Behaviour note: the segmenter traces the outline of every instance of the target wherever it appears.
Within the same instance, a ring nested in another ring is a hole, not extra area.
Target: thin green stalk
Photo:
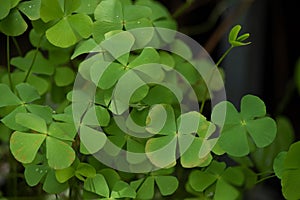
[[[12,39],[16,48],[19,55],[22,56],[23,56],[23,54],[19,45],[16,39],[14,38],[16,37],[12,37]]]
[[[176,19],[177,18],[182,15],[182,14],[186,12],[187,9],[192,5],[195,0],[186,0],[186,2],[175,11],[172,17]]]
[[[263,178],[257,181],[256,180],[256,184],[260,183],[266,180],[276,177],[275,173],[274,175],[271,175]]]
[[[6,51],[7,57],[7,69],[8,73],[9,85],[12,90],[13,88],[13,87],[11,75],[11,71],[10,58],[10,47],[9,40],[9,36],[7,36],[7,47]]]
[[[28,79],[31,72],[36,59],[37,55],[39,51],[39,48],[42,37],[40,37],[38,44],[36,48],[36,50],[30,66],[25,77],[24,81],[22,82],[27,82]]]
[[[225,58],[234,47],[232,46],[228,49],[227,50],[221,57],[216,64],[216,67],[219,67],[220,64]]]
[[[202,113],[204,108],[205,102],[206,102],[205,98],[208,94],[209,90],[208,91],[208,86],[211,81],[213,77],[213,75],[216,69],[218,69],[218,68],[221,63],[229,53],[234,47],[232,45],[230,48],[226,50],[226,51],[221,57],[216,64],[216,66],[213,70],[209,80],[207,84],[207,85],[204,96],[203,96],[204,98],[201,103],[200,109],[200,113]]]

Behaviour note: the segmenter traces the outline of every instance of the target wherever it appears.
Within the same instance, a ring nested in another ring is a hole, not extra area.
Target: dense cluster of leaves
[[[193,99],[192,89],[198,101],[203,103],[210,98],[204,79],[187,60],[197,61],[189,47],[173,35],[153,30],[136,36],[130,30],[146,27],[158,27],[176,30],[176,23],[163,5],[153,0],[34,0],[27,1],[14,0],[1,1],[0,12],[0,32],[7,35],[9,46],[9,38],[29,32],[29,39],[34,49],[9,60],[8,69],[0,68],[0,138],[9,140],[10,150],[15,159],[23,164],[25,180],[29,186],[41,186],[44,191],[50,194],[62,194],[67,190],[79,190],[84,199],[150,199],[179,194],[182,187],[185,199],[217,199],[228,200],[241,198],[243,191],[252,187],[257,183],[258,176],[254,171],[264,172],[272,169],[273,161],[279,152],[274,164],[274,172],[282,181],[283,193],[287,199],[300,199],[298,188],[299,184],[300,165],[297,156],[300,150],[297,142],[286,152],[293,141],[293,130],[286,118],[278,118],[277,123],[267,115],[264,102],[256,96],[248,95],[241,100],[240,112],[229,102],[222,102],[214,107],[211,117],[195,111],[183,112],[181,107],[189,107],[182,102],[186,97]],[[117,158],[109,163],[117,169],[120,162],[130,163],[131,171],[146,171],[150,173],[125,173],[105,166],[92,155],[102,150],[106,155]],[[95,95],[91,98],[82,91],[71,90],[77,73],[95,86]],[[235,26],[228,37],[232,48],[247,45],[248,34],[239,35],[241,27]],[[238,166],[229,166],[218,159],[226,153]],[[171,50],[177,54],[147,46],[148,42],[157,46],[169,45]],[[82,109],[79,121],[74,120],[74,105]],[[124,155],[122,150],[140,154],[140,156]],[[162,83],[171,82],[173,87],[168,88]],[[82,56],[92,52],[90,57],[84,60]],[[220,90],[219,84],[213,86],[213,90]],[[129,110],[130,114],[125,118],[123,114]],[[99,66],[106,66],[105,70],[99,70]],[[134,91],[128,99],[128,91]],[[265,157],[272,159],[267,164]],[[220,132],[219,140],[214,136]],[[153,80],[151,84],[144,80]],[[226,113],[224,122],[222,113]],[[142,45],[142,49],[135,48]],[[79,197],[68,196],[73,199]],[[181,169],[194,168],[190,170]]]

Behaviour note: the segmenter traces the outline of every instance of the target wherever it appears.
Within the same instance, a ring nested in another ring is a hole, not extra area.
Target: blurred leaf
[[[88,191],[90,191],[99,195],[109,198],[110,194],[109,193],[109,189],[106,181],[103,175],[99,174],[96,174],[96,176],[91,178],[87,178],[84,183],[84,189]]]
[[[33,0],[29,1],[21,2],[18,6],[19,10],[25,14],[30,20],[36,20],[40,18],[40,14],[41,0]]]
[[[79,164],[76,169],[75,174],[75,176],[79,179],[83,181],[86,180],[82,177],[91,178],[92,178],[96,176],[96,172],[95,168],[91,165],[86,163],[79,163]]]
[[[56,178],[59,183],[63,183],[67,181],[74,176],[74,173],[75,171],[73,167],[67,167],[69,168],[59,169],[61,170],[56,170],[55,173]]]
[[[47,174],[43,185],[43,190],[48,193],[51,194],[56,194],[60,193],[64,191],[68,188],[68,184],[67,182],[63,183],[59,183],[56,178],[55,173],[55,171],[51,169]]]
[[[38,185],[38,184],[47,173],[49,169],[47,166],[41,165],[30,164],[26,166],[25,165],[25,169],[24,173],[25,179],[27,184],[32,187]]]
[[[72,69],[71,69],[67,67],[59,67],[61,68],[56,68],[56,72],[55,73],[54,78],[56,85],[60,87],[69,85],[73,83],[75,78],[75,74]]]
[[[28,103],[34,101],[41,98],[40,97],[40,96],[37,91],[34,87],[27,83],[21,83],[17,85],[16,88],[18,92],[18,94],[23,101],[24,102]]]
[[[0,22],[0,31],[9,36],[18,36],[24,33],[26,30],[28,26],[18,10],[18,9],[15,8],[11,10],[8,16],[2,20]]]
[[[177,189],[179,185],[179,183],[176,177],[172,176],[157,176],[156,178],[155,176],[155,181],[159,189],[161,194],[164,196],[170,195],[174,193]]]
[[[284,152],[280,152],[276,157],[273,164],[273,168],[276,176],[280,179],[282,179],[282,175],[284,170],[284,163],[287,153],[286,151],[282,151]]]

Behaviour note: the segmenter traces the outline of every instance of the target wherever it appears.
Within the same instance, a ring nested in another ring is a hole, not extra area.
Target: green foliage
[[[259,149],[265,147],[272,143],[276,136],[277,129],[275,121],[269,117],[266,117],[266,109],[263,101],[257,97],[252,95],[247,95],[242,98],[241,103],[241,110],[239,114],[233,105],[229,102],[223,102],[217,105],[212,112],[212,121],[218,125],[223,125],[222,119],[220,119],[221,113],[226,109],[226,115],[221,137],[218,141],[222,149],[223,149],[230,155],[238,157],[244,156],[250,153],[250,146],[253,142]]]
[[[299,199],[300,197],[300,192],[295,188],[298,188],[300,184],[299,177],[300,173],[300,161],[299,157],[300,147],[300,142],[295,142],[297,143],[292,144],[287,152],[283,152],[279,153],[275,160],[274,165],[273,167],[277,177],[281,180],[282,192],[285,198],[288,199]]]
[[[272,170],[272,166],[277,177],[281,179],[283,195],[288,199],[299,199],[299,142],[292,144],[294,137],[293,129],[287,118],[277,117],[277,123],[267,115],[265,104],[259,97],[247,95],[242,98],[240,112],[228,101],[219,102],[212,110],[210,118],[202,112],[206,101],[212,99],[211,94],[223,88],[222,74],[216,79],[216,71],[208,61],[197,59],[192,49],[173,32],[166,32],[164,28],[176,30],[177,24],[167,9],[157,1],[149,0],[0,0],[0,32],[6,36],[9,45],[11,37],[28,35],[33,48],[10,59],[10,48],[8,44],[6,53],[8,57],[7,69],[0,67],[0,142],[9,143],[9,149],[14,158],[24,166],[24,179],[29,186],[38,187],[46,193],[53,194],[62,199],[155,199],[185,197],[192,197],[186,199],[221,199],[228,200],[241,198],[244,191],[254,187],[259,176],[254,171],[264,172]],[[217,67],[233,48],[251,44],[244,41],[251,35],[247,33],[240,35],[241,25],[236,25],[230,32],[228,39],[231,46],[216,64]],[[217,161],[227,156],[236,162],[236,166],[231,166],[227,163]],[[113,159],[104,164],[98,161],[99,156],[107,156]],[[126,163],[129,167],[125,172],[114,170]],[[299,85],[300,69],[297,67],[295,81]],[[190,106],[198,107],[199,103],[203,104],[199,111],[189,110]],[[136,33],[134,29],[151,27],[141,33]],[[71,87],[83,82],[83,88]],[[95,94],[90,95],[90,84]],[[76,74],[82,77],[78,84]],[[168,51],[162,47],[169,47]]]

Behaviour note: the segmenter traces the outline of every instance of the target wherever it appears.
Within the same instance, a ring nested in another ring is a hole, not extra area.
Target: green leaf
[[[260,148],[265,147],[272,143],[276,136],[277,128],[275,121],[271,118],[267,117],[264,118],[250,121],[247,122],[247,129],[249,133],[253,139],[256,145]],[[263,132],[263,136],[262,134]]]
[[[274,160],[273,164],[273,168],[276,176],[280,179],[282,179],[282,175],[284,171],[284,163],[287,153],[288,152],[284,151],[278,154]]]
[[[110,168],[106,168],[104,169],[103,169],[99,171],[105,178],[105,179],[107,182],[109,188],[113,188],[116,183],[121,179],[119,175],[114,169]]]
[[[155,181],[159,189],[161,194],[164,196],[170,195],[174,193],[177,189],[179,185],[179,183],[176,177],[172,176],[156,176],[155,179]]]
[[[148,63],[159,63],[160,59],[160,57],[157,51],[153,48],[144,48],[141,54],[136,58],[132,61],[130,63],[128,66],[130,68],[132,68],[147,64]]]
[[[40,96],[37,91],[34,87],[27,83],[21,83],[17,85],[16,88],[20,97],[23,101],[24,102],[28,103],[34,101],[41,98],[40,97]]]
[[[12,135],[10,141],[10,149],[15,158],[20,162],[25,163],[31,163],[34,159],[37,153],[37,152],[44,141],[46,137],[46,135],[25,133],[16,131]]]
[[[76,132],[75,128],[70,124],[68,123],[64,123],[54,122],[49,126],[48,135],[49,135],[58,139],[69,141],[73,141],[74,135],[75,137]]]
[[[92,14],[93,14],[96,8],[101,0],[81,0],[81,2],[80,6],[76,11],[77,13]]]
[[[197,170],[195,170],[190,173],[188,181],[190,185],[192,188],[193,189],[198,192],[202,192],[214,183],[217,179],[217,177],[209,173]]]
[[[2,107],[14,105],[18,105],[22,103],[18,98],[10,89],[6,84],[2,84],[1,82],[0,87],[0,94],[4,94],[6,95],[2,95],[0,102],[0,108]]]
[[[18,36],[24,33],[26,30],[28,26],[18,10],[18,9],[15,8],[11,10],[8,16],[1,21],[0,22],[0,31],[9,36]]]
[[[73,82],[75,78],[75,74],[72,69],[71,69],[68,67],[58,67],[60,68],[56,68],[56,71],[54,76],[54,80],[56,84],[56,85],[60,87],[69,85]]]
[[[9,128],[13,130],[22,131],[27,131],[29,130],[25,127],[21,125],[16,122],[16,115],[20,113],[27,113],[25,106],[20,106],[7,115],[1,120],[4,125]]]
[[[136,193],[134,189],[129,185],[126,182],[122,181],[118,181],[114,186],[112,189],[111,196],[113,198],[134,198],[136,197]]]
[[[108,126],[108,125],[110,121],[110,115],[107,109],[101,106],[96,106],[95,109],[96,115],[100,126]]]
[[[244,127],[238,125],[230,128],[224,128],[218,141],[222,149],[228,153],[230,155],[238,157],[244,156],[248,154],[249,154],[250,150],[249,148],[247,136]]]
[[[247,43],[243,42],[243,41],[247,39],[250,35],[249,33],[244,34],[238,37],[238,35],[241,29],[241,26],[239,25],[235,25],[237,26],[234,26],[231,30],[229,34],[228,40],[230,44],[231,44],[233,48],[234,47],[242,46],[250,44],[252,42],[245,42]]]
[[[148,157],[153,164],[159,167],[163,168],[167,166],[173,165],[176,163],[176,159],[175,155],[177,143],[177,138],[174,136],[164,136],[162,137],[156,138],[152,138],[148,140],[147,141],[145,149],[146,152]]]
[[[101,47],[106,50],[116,59],[124,66],[126,66],[128,61],[129,56],[129,52],[130,52],[135,40],[132,34],[128,33],[130,32],[121,32],[108,38],[101,43]]]
[[[300,193],[299,189],[300,185],[300,169],[298,168],[299,169],[291,170],[283,172],[282,177],[281,186],[282,184],[282,192],[285,198],[288,199],[295,200],[300,198]]]
[[[75,44],[78,40],[78,38],[74,32],[67,18],[63,18],[63,19],[53,26],[46,31],[46,36],[50,43],[54,45],[59,47],[66,48],[71,46]]]
[[[50,124],[52,121],[52,115],[53,111],[49,106],[45,106],[36,104],[28,104],[27,103],[26,108],[29,112],[39,116],[43,118],[46,122],[46,124]]]
[[[120,30],[122,30],[122,24],[120,23],[116,23],[104,21],[95,21],[93,25],[93,38],[94,38],[96,42],[100,42],[104,40],[105,38],[105,34],[111,31]]]
[[[125,22],[129,21],[133,21],[148,17],[152,14],[152,10],[148,7],[147,6],[135,5],[125,5],[123,9],[124,17]]]
[[[79,179],[83,181],[86,180],[82,177],[91,178],[92,178],[96,176],[96,172],[95,168],[91,165],[86,163],[79,163],[79,164],[76,169],[75,174],[75,176]]]
[[[67,182],[63,183],[59,183],[56,178],[54,170],[49,170],[49,171],[45,179],[43,186],[43,190],[48,193],[53,194],[58,194],[64,191],[68,188],[68,186]]]
[[[73,59],[80,55],[87,53],[96,52],[97,52],[98,48],[97,47],[98,45],[94,39],[90,38],[91,39],[85,40],[81,42],[77,45],[75,50],[74,51],[73,56],[72,54],[71,59]]]
[[[243,97],[241,101],[241,113],[244,120],[256,118],[254,117],[262,117],[266,115],[266,108],[264,102],[258,97],[251,95],[247,95]]]
[[[4,18],[8,15],[11,8],[11,2],[7,0],[0,0],[1,7],[0,8],[0,20]]]
[[[60,18],[64,16],[64,13],[62,8],[58,0],[42,0],[41,3],[40,14],[41,18],[44,22],[48,22],[52,20],[54,20]]]
[[[47,137],[46,142],[46,149],[47,147],[46,158],[47,156],[49,166],[53,168],[54,169],[61,169],[69,167],[73,162],[75,159],[75,153],[71,146],[64,142],[55,138],[51,137]]]
[[[152,199],[154,195],[154,177],[150,177],[152,176],[146,178],[146,179],[139,188],[137,192],[137,198],[142,199]]]
[[[16,122],[25,127],[39,132],[42,133],[47,133],[47,126],[45,120],[37,115],[30,113],[20,113],[16,115]]]
[[[30,165],[32,164],[25,166],[25,170],[24,173],[25,179],[27,184],[32,187],[37,185],[47,173],[49,169],[48,168],[47,166],[41,165]]]
[[[83,38],[87,38],[91,35],[92,31],[92,28],[93,22],[89,16],[84,14],[75,14],[68,17],[68,20],[75,33],[80,35]]]
[[[89,154],[93,154],[100,150],[102,148],[106,142],[106,135],[102,132],[96,130],[86,126],[81,126],[80,131],[80,136],[81,142],[85,147],[87,151],[88,149]]]
[[[52,63],[51,63],[46,59],[44,57],[40,51],[36,52],[36,50],[32,50],[28,52],[24,58],[20,57],[16,57],[11,59],[11,64],[15,66],[23,71],[27,72],[30,68],[32,66],[31,72],[33,73],[47,75],[52,75],[54,72],[54,68]],[[32,78],[30,77],[27,79],[29,80]],[[31,62],[35,61],[34,62],[34,63]]]
[[[56,170],[55,173],[56,178],[59,183],[63,183],[67,181],[74,176],[74,173],[75,171],[73,167],[67,167],[69,168],[59,169],[61,170]]]
[[[212,121],[218,125],[223,127],[219,142],[220,147],[230,155],[237,157],[246,156],[250,151],[250,145],[252,144],[252,140],[249,140],[248,135],[252,138],[256,146],[260,148],[265,147],[272,143],[276,137],[277,127],[275,121],[269,117],[265,117],[266,113],[264,103],[257,97],[250,95],[246,95],[248,96],[243,97],[241,105],[241,113],[239,114],[235,108],[231,103],[227,102],[222,102],[216,105],[212,112]],[[225,116],[225,122],[224,119],[224,114]]]
[[[64,0],[64,13],[67,15],[71,14],[74,11],[81,5],[81,0]]]
[[[222,178],[227,181],[226,182],[236,186],[242,186],[243,182],[244,184],[244,179],[245,179],[244,175],[240,169],[241,168],[234,167],[230,167],[225,170],[226,171],[222,174]]]
[[[96,174],[96,176],[92,178],[87,178],[84,183],[84,189],[91,192],[95,193],[101,196],[103,196],[109,198],[109,189],[106,181],[103,175],[99,174]]]
[[[122,6],[119,0],[102,0],[100,4],[96,7],[94,14],[96,20],[108,22],[121,23],[121,21],[123,18],[123,13]]]
[[[41,0],[33,0],[29,1],[21,2],[18,6],[19,10],[25,14],[30,20],[36,20],[40,18],[40,14]]]
[[[186,60],[191,60],[193,56],[192,52],[188,45],[186,44],[181,40],[178,39],[176,40],[175,41],[171,43],[171,47],[170,47],[172,52],[177,55],[180,56]]]
[[[237,40],[237,37],[242,27],[240,26],[242,25],[237,25],[235,26],[231,29],[231,30],[229,34],[229,43],[233,42]]]
[[[214,198],[216,200],[228,200],[237,199],[239,196],[239,191],[235,188],[222,179],[221,179],[217,181],[215,193]]]
[[[255,166],[259,169],[260,172],[268,171],[272,169],[273,163],[273,161],[278,154],[282,151],[288,151],[290,145],[293,143],[294,139],[294,132],[293,127],[290,121],[285,117],[280,116],[276,118],[277,124],[277,129],[278,129],[276,137],[272,144],[267,147],[259,149],[258,149],[254,152],[251,153],[252,160],[255,162]]]

